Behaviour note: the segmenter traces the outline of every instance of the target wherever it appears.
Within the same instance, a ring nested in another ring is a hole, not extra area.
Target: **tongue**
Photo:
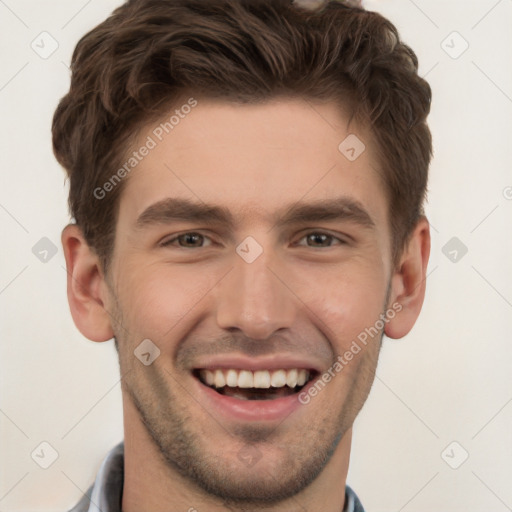
[[[215,390],[224,395],[236,398],[248,400],[265,400],[278,398],[288,396],[295,393],[294,389],[287,386],[279,388],[257,389],[259,388],[244,388],[223,386],[225,387],[217,389]]]

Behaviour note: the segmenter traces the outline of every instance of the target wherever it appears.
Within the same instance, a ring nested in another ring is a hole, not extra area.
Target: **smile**
[[[242,400],[271,400],[296,394],[314,377],[315,371],[299,368],[264,370],[253,371],[244,369],[226,368],[211,369],[198,369],[194,372],[196,377],[205,385],[222,395]]]

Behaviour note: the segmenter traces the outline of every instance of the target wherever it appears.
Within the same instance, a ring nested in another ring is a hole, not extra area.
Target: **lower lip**
[[[272,421],[283,420],[295,411],[302,405],[298,399],[300,393],[307,391],[308,387],[314,382],[313,378],[300,392],[284,397],[265,400],[244,400],[220,394],[194,377],[200,389],[200,391],[214,410],[229,419],[239,421]]]

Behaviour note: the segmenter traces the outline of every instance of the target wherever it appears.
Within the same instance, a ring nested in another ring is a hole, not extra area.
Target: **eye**
[[[179,247],[188,248],[199,248],[203,247],[201,244],[202,241],[210,238],[200,233],[194,232],[187,232],[174,237],[163,242],[159,245],[164,246],[164,247],[174,245],[174,242],[179,241]]]
[[[330,247],[333,245],[324,245],[330,241],[336,240],[342,245],[347,244],[344,240],[327,233],[319,231],[312,231],[305,234],[301,239],[313,240],[315,243],[318,242],[323,245],[318,245],[314,246],[308,245],[308,247],[318,247],[316,248]]]
[[[211,245],[211,238],[197,232],[186,232],[169,239],[159,244],[163,247],[172,246],[176,246],[176,242],[178,242],[177,247],[186,248],[186,249],[201,248]],[[301,240],[306,239],[314,242],[314,245],[307,245],[308,247],[321,248],[333,247],[331,242],[338,241],[340,245],[345,245],[346,241],[328,233],[319,231],[312,231],[302,236]],[[206,245],[202,243],[206,240],[210,240],[210,244]]]

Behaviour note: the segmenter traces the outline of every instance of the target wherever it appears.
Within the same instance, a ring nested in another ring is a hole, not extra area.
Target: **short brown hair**
[[[243,102],[257,102],[284,95],[323,100],[338,100],[370,128],[387,186],[395,262],[413,228],[422,214],[432,149],[431,135],[426,122],[431,100],[431,88],[418,74],[418,61],[413,51],[401,41],[394,25],[379,14],[336,1],[329,1],[313,9],[307,9],[288,0],[130,0],[114,11],[110,17],[81,38],[74,51],[71,63],[72,76],[70,90],[61,100],[54,115],[52,129],[54,154],[67,173],[70,181],[69,203],[70,211],[88,243],[97,252],[106,273],[115,238],[115,228],[122,182],[109,193],[108,200],[98,200],[92,192],[112,176],[135,133],[148,120],[164,114],[177,98],[193,91],[201,96]]]

